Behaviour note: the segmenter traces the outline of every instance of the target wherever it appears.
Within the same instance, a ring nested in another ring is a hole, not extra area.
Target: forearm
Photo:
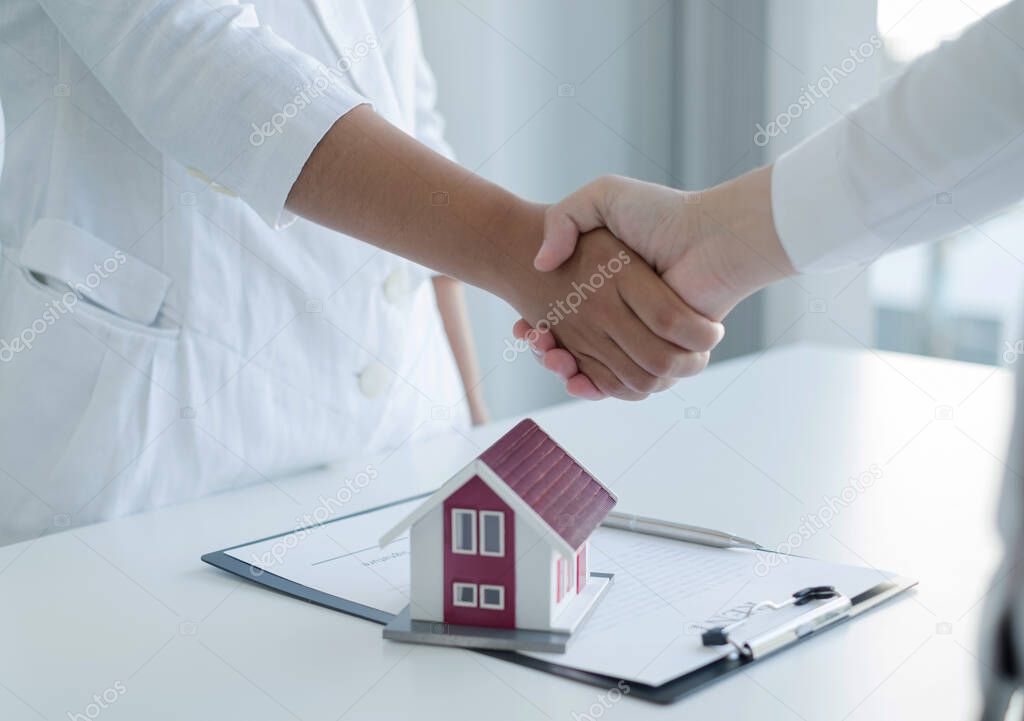
[[[435,276],[433,282],[437,304],[449,343],[459,371],[473,424],[477,425],[487,422],[488,415],[483,396],[482,380],[476,351],[466,306],[464,287],[458,280],[445,276]]]
[[[353,236],[445,274],[486,289],[506,298],[518,268],[529,268],[542,234],[543,207],[527,202],[439,155],[381,118],[364,105],[341,117],[314,150],[293,187],[286,208],[315,222]]]

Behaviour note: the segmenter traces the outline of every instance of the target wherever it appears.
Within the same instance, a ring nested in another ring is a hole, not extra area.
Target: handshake
[[[537,302],[536,287],[509,300],[524,317],[513,328],[514,337],[527,342],[545,366],[565,380],[567,393],[594,401],[608,396],[635,401],[672,386],[677,379],[698,373],[707,365],[710,352],[724,336],[723,319],[739,302],[757,290],[795,272],[776,233],[771,208],[771,167],[755,170],[735,180],[702,192],[689,192],[615,176],[601,177],[545,211],[542,244],[533,261],[548,307]]]

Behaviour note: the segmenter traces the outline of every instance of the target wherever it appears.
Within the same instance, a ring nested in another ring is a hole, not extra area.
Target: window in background
[[[1018,206],[995,218],[936,243],[912,247],[882,258],[871,267],[870,291],[875,307],[876,344],[879,348],[993,364],[1013,362],[1020,351],[1021,301],[1024,288],[1024,207]],[[896,75],[909,62],[937,46],[941,42],[955,37],[980,17],[1004,4],[1008,0],[971,0],[970,5],[959,0],[878,0],[878,27],[886,45],[886,76]]]

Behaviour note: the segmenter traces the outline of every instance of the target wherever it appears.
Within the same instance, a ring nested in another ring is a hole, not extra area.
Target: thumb
[[[606,194],[600,179],[582,188],[548,209],[545,214],[544,235],[541,246],[534,260],[534,265],[538,270],[547,271],[554,270],[572,256],[580,234],[605,225],[604,212],[607,202]]]

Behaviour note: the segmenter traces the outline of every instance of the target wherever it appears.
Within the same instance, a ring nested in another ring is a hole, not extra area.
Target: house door
[[[510,509],[478,476],[474,476],[457,491],[448,497],[444,504],[444,620],[452,624],[509,628],[515,627],[515,574],[514,517]]]

